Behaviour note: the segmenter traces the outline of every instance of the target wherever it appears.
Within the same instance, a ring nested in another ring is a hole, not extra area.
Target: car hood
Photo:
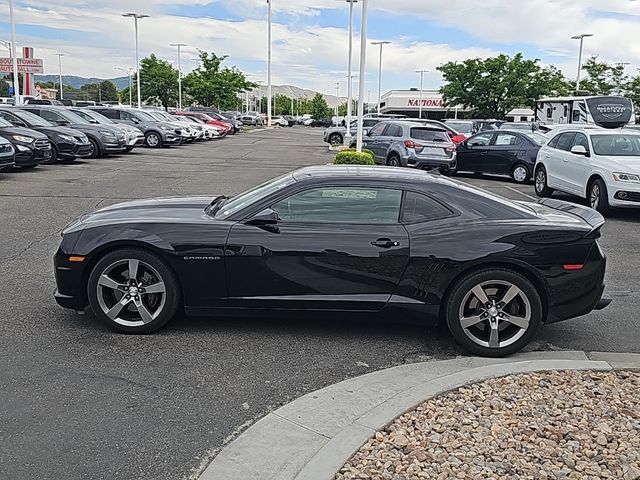
[[[33,127],[34,130],[41,132],[47,135],[61,135],[59,134],[76,137],[79,135],[77,130],[68,127],[56,126],[46,126],[44,127]]]
[[[617,171],[621,173],[631,173],[640,174],[640,157],[636,156],[599,156],[598,159],[606,161],[606,166],[608,170]]]
[[[99,124],[75,124],[71,125],[72,130],[77,130],[82,132],[98,134],[100,130],[113,132],[114,133],[118,133],[119,129],[111,126]]]
[[[84,215],[80,217],[66,227],[62,234],[93,227],[127,223],[189,223],[210,221],[214,220],[203,210],[217,197],[213,196],[199,196],[195,197],[173,197],[138,200],[115,204]]]
[[[37,139],[47,139],[46,135],[42,133],[32,129],[19,127],[2,127],[0,130],[0,135],[8,135],[10,136],[15,135],[28,136]]]

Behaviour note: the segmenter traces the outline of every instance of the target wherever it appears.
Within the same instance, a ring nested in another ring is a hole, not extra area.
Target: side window
[[[380,136],[385,129],[387,125],[387,124],[382,123],[378,123],[370,130],[369,135],[370,136]]]
[[[589,143],[587,138],[585,134],[581,133],[576,133],[575,138],[572,146],[578,146],[578,145],[582,146],[587,150],[585,151],[590,152]]]
[[[364,119],[363,122],[363,126],[366,128],[370,128],[376,125],[380,121],[373,119]],[[357,123],[356,121],[356,125],[357,127]]]
[[[397,223],[399,218],[402,195],[401,190],[359,187],[323,187],[308,190],[293,195],[279,202],[272,207],[278,214],[281,220],[292,222],[330,223],[363,224],[388,224]]]
[[[562,134],[557,134],[559,135],[554,136],[551,141],[548,142],[548,146],[552,148],[557,148],[557,146],[558,140],[561,135]]]
[[[418,223],[446,217],[453,215],[451,211],[439,203],[427,196],[413,192],[406,192],[403,205],[401,221],[404,223]]]
[[[560,134],[557,143],[556,148],[566,151],[570,151],[571,147],[572,147],[574,138],[576,134],[574,133],[569,132]]]
[[[580,122],[580,111],[578,110],[574,110],[572,116],[572,121],[573,123],[577,123]]]
[[[546,110],[546,113],[547,119],[552,119],[553,115],[553,109],[552,107],[548,107]]]
[[[44,109],[40,111],[39,116],[55,124],[56,122],[60,121],[64,121],[64,120],[58,113],[48,110]]]
[[[385,136],[392,137],[396,137],[398,138],[403,136],[403,130],[401,126],[394,124],[389,124],[386,129],[383,135]]]
[[[113,119],[119,119],[118,111],[109,109],[108,109],[98,112],[100,113],[108,118]]]
[[[508,133],[498,133],[496,137],[495,146],[516,146],[522,143],[521,139],[516,135]]]
[[[493,133],[483,133],[485,134],[480,134],[473,137],[468,140],[468,145],[471,146],[488,146],[490,143],[493,136]]]
[[[123,120],[131,121],[135,121],[135,117],[129,112],[124,111],[120,111],[120,118]]]

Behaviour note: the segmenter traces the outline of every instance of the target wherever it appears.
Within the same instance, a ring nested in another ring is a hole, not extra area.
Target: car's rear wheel
[[[599,178],[595,178],[590,184],[589,189],[589,203],[590,207],[596,210],[603,215],[605,215],[610,212],[610,207],[608,199],[608,194],[606,186],[603,180]]]
[[[145,137],[145,141],[147,146],[153,148],[158,148],[162,146],[162,139],[161,137],[158,133],[154,132],[149,132]]]
[[[511,177],[513,181],[519,184],[523,184],[527,182],[530,176],[529,171],[525,165],[519,164],[514,166],[511,172]]]
[[[509,355],[520,350],[529,343],[542,323],[542,305],[540,296],[535,287],[524,277],[517,272],[500,268],[489,268],[468,274],[455,284],[449,294],[445,306],[445,312],[447,325],[455,340],[468,351],[481,356],[498,357]]]
[[[146,334],[160,329],[174,316],[180,304],[181,295],[177,278],[171,269],[157,256],[144,250],[126,248],[111,252],[97,262],[90,275],[88,285],[88,296],[92,311],[114,331],[131,334]]]
[[[332,145],[341,145],[343,142],[343,138],[340,134],[334,133],[329,136],[329,143]]]
[[[389,166],[396,167],[400,167],[401,165],[400,158],[397,154],[393,154],[388,157],[387,161],[387,165]]]
[[[536,171],[535,176],[535,192],[538,197],[550,197],[553,193],[553,189],[549,188],[547,182],[547,175],[546,170],[544,166],[540,166]]]

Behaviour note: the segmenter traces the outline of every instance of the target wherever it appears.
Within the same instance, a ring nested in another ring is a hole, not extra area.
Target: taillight
[[[424,146],[416,143],[411,140],[408,139],[404,141],[404,143],[405,147],[413,149],[418,153],[422,152],[424,148]]]
[[[456,144],[462,143],[467,138],[463,135],[456,135],[452,137],[452,141]]]
[[[457,149],[456,145],[451,145],[446,148],[447,153],[448,152],[454,153]]]
[[[582,269],[584,265],[582,264],[567,264],[563,265],[563,267],[564,270],[580,270]]]

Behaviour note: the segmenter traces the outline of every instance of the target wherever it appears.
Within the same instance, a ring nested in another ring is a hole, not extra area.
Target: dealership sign
[[[37,74],[44,74],[43,59],[31,58],[17,58],[18,73]],[[13,73],[12,58],[0,58],[0,73]]]
[[[410,107],[418,107],[422,106],[424,108],[434,107],[435,108],[444,108],[444,100],[441,98],[426,98],[424,99],[409,99],[407,105]]]

